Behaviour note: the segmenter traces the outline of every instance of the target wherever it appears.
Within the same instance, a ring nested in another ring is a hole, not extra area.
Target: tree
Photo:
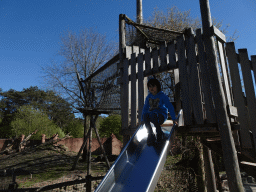
[[[100,124],[100,130],[99,130],[101,138],[102,137],[110,137],[112,133],[120,140],[122,140],[122,136],[120,135],[121,127],[121,116],[119,115],[111,115],[105,118],[104,118]]]
[[[194,30],[198,28],[201,28],[201,20],[198,18],[192,18],[190,12],[190,10],[186,11],[180,11],[176,6],[172,6],[171,8],[167,7],[166,12],[164,12],[156,7],[154,10],[153,14],[147,19],[146,19],[144,24],[150,26],[165,29],[176,31],[182,31],[187,28],[192,27]],[[223,26],[223,21],[219,21],[218,19],[213,17],[213,25],[220,29],[223,33],[227,35],[228,33],[228,29],[230,25]],[[237,31],[235,30],[231,36],[229,35],[228,37],[229,41],[234,41],[239,37],[236,35]]]
[[[36,130],[38,130],[37,134],[32,136],[31,138],[33,139],[37,139],[37,140],[41,139],[41,135],[45,133],[46,137],[50,137],[54,134],[58,133],[59,137],[61,138],[65,136],[64,132],[51,120],[48,117],[45,113],[40,110],[36,109],[29,105],[24,105],[17,109],[17,110],[11,123],[10,124],[11,126],[12,136],[18,137],[23,134],[27,135]]]
[[[59,51],[57,55],[61,58],[61,61],[52,61],[52,64],[42,69],[45,75],[45,82],[50,89],[52,89],[61,94],[68,100],[77,111],[83,113],[83,110],[91,106],[92,102],[89,96],[83,95],[83,87],[80,83],[88,77],[100,67],[113,57],[116,51],[116,44],[109,42],[108,41],[105,35],[101,35],[101,34],[92,29],[85,29],[76,34],[75,32],[69,31],[65,32],[60,38],[61,42],[61,46]],[[85,90],[90,90],[90,84],[87,84],[87,89]]]
[[[61,58],[60,61],[53,61],[52,64],[42,69],[45,74],[45,82],[50,88],[63,95],[72,105],[78,112],[83,114],[84,122],[84,140],[87,134],[88,126],[87,119],[89,119],[88,115],[93,115],[92,113],[88,113],[88,109],[93,109],[94,103],[92,96],[94,92],[92,89],[91,81],[87,81],[86,86],[82,82],[100,67],[112,58],[116,52],[117,48],[116,44],[112,43],[107,40],[106,36],[99,33],[92,29],[85,29],[76,34],[75,32],[69,31],[65,32],[60,38],[61,42],[61,46],[59,51],[57,55]],[[83,159],[86,159],[87,150],[84,150]]]
[[[6,127],[10,126],[10,122],[13,120],[13,116],[17,111],[18,108],[22,106],[27,105],[33,106],[34,109],[38,109],[43,111],[47,114],[49,119],[53,120],[56,125],[63,129],[75,118],[72,107],[68,102],[58,95],[52,91],[48,90],[48,91],[39,90],[37,86],[24,89],[21,91],[16,91],[12,89],[8,91],[4,92],[0,92],[1,99],[0,102],[0,114],[2,119],[2,123],[0,123],[0,129],[6,128]]]

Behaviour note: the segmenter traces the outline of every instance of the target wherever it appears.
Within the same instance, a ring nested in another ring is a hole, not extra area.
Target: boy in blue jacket
[[[168,111],[170,114],[172,119],[176,124],[176,118],[174,108],[170,101],[169,100],[168,96],[161,91],[161,85],[159,81],[157,79],[153,78],[148,81],[147,85],[149,92],[150,92],[146,98],[142,113],[141,119],[142,123],[144,121],[149,133],[148,140],[149,144],[150,143],[154,142],[155,138],[150,123],[151,122],[155,125],[157,134],[157,142],[159,142],[164,138],[164,134],[161,129],[160,125],[161,125],[166,121],[168,116]]]

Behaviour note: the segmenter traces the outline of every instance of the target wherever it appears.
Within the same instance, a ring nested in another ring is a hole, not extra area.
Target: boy
[[[157,134],[157,142],[159,142],[164,138],[164,134],[161,129],[160,125],[161,125],[166,121],[168,116],[168,112],[170,113],[172,120],[176,123],[175,111],[173,106],[170,102],[168,96],[161,91],[161,85],[159,81],[157,79],[153,78],[148,81],[147,85],[149,92],[150,92],[146,98],[142,113],[141,119],[142,123],[144,121],[149,133],[148,139],[148,143],[150,143],[154,142],[155,138],[150,123],[151,122],[155,125]]]

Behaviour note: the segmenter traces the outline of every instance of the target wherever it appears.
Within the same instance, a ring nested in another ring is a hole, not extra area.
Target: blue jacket
[[[174,108],[172,104],[169,100],[169,97],[161,91],[154,95],[153,96],[150,92],[146,98],[142,113],[141,120],[142,121],[143,121],[143,117],[145,113],[155,112],[158,113],[162,114],[164,116],[165,120],[166,121],[168,117],[168,112],[170,113],[172,120],[176,120],[176,118]]]

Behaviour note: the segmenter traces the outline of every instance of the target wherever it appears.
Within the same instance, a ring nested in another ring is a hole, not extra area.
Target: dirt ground
[[[12,177],[11,177],[13,169],[15,170],[16,174],[16,181],[18,184],[18,188],[36,188],[63,182],[72,181],[85,178],[87,171],[87,166],[85,162],[79,161],[77,165],[76,170],[71,171],[72,166],[77,154],[77,153],[65,151],[64,147],[60,148],[51,146],[52,147],[39,148],[35,148],[24,152],[7,155],[0,155],[0,176],[6,181],[2,183],[2,189],[8,185],[12,181]],[[166,163],[159,180],[155,191],[174,191],[178,186],[173,182],[175,173],[172,169],[173,164],[181,158],[179,157],[168,156]],[[92,162],[92,170],[91,175],[95,177],[98,176],[104,176],[108,170],[105,161],[101,162]],[[92,182],[93,191],[101,181]],[[179,177],[176,172],[176,180],[178,176]],[[72,191],[76,191],[73,187]],[[60,191],[60,189],[56,189],[56,191]],[[6,176],[4,178],[4,171]],[[113,164],[114,160],[110,163]],[[0,187],[1,190],[1,184]]]

